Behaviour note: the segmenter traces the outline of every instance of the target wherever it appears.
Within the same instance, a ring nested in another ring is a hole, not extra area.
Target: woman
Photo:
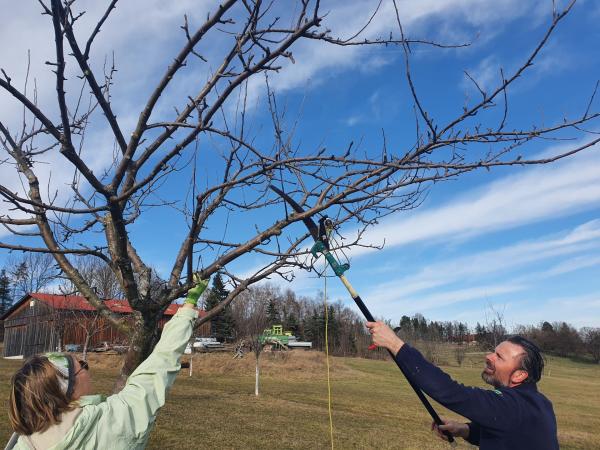
[[[198,299],[208,284],[208,280],[203,280],[190,290],[184,304],[165,326],[160,340],[150,356],[130,375],[125,386],[120,392],[105,399],[100,396],[90,396],[91,380],[86,362],[75,360],[71,355],[55,353],[32,356],[13,377],[9,401],[9,419],[15,433],[6,448],[18,450],[102,449],[119,450],[145,447],[158,409],[164,405],[166,392],[173,383],[180,368],[179,360],[192,334],[193,323],[199,313],[195,308]]]

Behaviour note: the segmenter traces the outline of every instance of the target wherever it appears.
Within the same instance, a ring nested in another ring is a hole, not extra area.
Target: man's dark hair
[[[522,357],[520,363],[520,369],[525,370],[528,374],[528,376],[524,383],[537,383],[541,378],[544,366],[544,360],[541,351],[537,345],[531,341],[519,335],[515,335],[506,339],[507,341],[522,347],[525,353]]]

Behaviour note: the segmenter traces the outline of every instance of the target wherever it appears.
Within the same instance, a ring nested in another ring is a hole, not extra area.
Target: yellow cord
[[[328,396],[328,407],[329,419],[330,431],[331,449],[334,449],[333,431],[332,408],[331,383],[330,380],[330,367],[328,345],[328,317],[327,294],[327,263],[325,260],[324,286],[324,290],[325,326],[325,344],[326,360],[327,374]]]

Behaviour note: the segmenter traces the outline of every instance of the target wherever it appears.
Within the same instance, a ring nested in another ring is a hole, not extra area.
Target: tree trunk
[[[162,316],[162,312],[148,311],[136,315],[133,327],[134,331],[129,343],[129,347],[124,359],[120,374],[114,385],[113,392],[118,392],[124,387],[128,377],[135,369],[140,364],[149,356],[157,342],[158,334],[158,317]]]
[[[89,343],[91,338],[91,334],[87,333],[86,332],[86,337],[84,342],[83,351],[82,357],[84,361],[87,361],[87,355]]]
[[[255,396],[258,396],[259,394],[259,377],[260,373],[259,364],[259,354],[256,354],[256,358],[255,375]]]

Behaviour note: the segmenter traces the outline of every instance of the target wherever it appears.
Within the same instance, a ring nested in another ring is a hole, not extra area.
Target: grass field
[[[195,356],[193,377],[186,368],[182,370],[169,396],[165,408],[160,412],[149,445],[150,449],[331,449],[325,356],[316,352],[300,352],[287,354],[263,354],[262,360],[261,395],[254,397],[254,371],[253,358],[249,356],[241,360],[233,360],[229,354],[205,354]],[[450,448],[429,431],[430,419],[392,362],[350,358],[332,358],[331,383],[334,449],[423,449]],[[553,402],[558,421],[561,449],[600,449],[600,367],[550,357],[541,389]],[[90,364],[96,392],[109,393],[117,371],[118,361],[116,357],[91,355]],[[479,376],[483,359],[483,353],[471,353],[463,367],[443,367],[456,379],[468,385],[482,385]],[[6,405],[10,375],[21,365],[20,361],[0,359],[0,399]],[[5,414],[0,417],[0,444],[9,438],[7,418]],[[457,417],[436,405],[442,416]],[[462,441],[457,448],[473,448]]]

